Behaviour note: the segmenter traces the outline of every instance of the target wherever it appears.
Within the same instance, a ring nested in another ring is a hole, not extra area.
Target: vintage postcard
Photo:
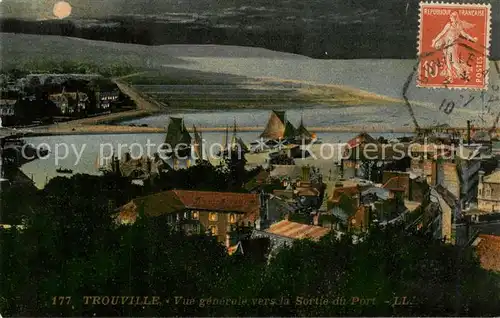
[[[500,0],[465,1],[372,0],[252,1],[234,0],[170,1],[130,0],[0,0],[0,317],[345,317],[500,316]]]

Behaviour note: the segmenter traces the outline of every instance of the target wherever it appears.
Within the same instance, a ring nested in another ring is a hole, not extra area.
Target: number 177
[[[59,305],[61,305],[66,304],[66,305],[70,304],[71,298],[71,296],[54,296],[52,299],[52,305],[56,305],[58,304],[57,301],[59,301]]]

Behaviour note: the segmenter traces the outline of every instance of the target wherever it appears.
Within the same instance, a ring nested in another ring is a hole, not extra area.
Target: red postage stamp
[[[491,6],[487,4],[467,4],[420,2],[420,20],[418,44],[419,64],[417,83],[417,87],[438,88],[473,89],[486,89],[488,84],[489,51],[490,35],[490,16]]]

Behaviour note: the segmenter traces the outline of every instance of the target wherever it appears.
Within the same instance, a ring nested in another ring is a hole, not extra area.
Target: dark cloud
[[[363,38],[373,37],[374,33],[387,34],[387,42],[400,38],[400,43],[382,43],[384,45],[408,45],[415,42],[418,25],[418,0],[255,0],[251,1],[245,0],[66,0],[73,6],[72,19],[95,19],[133,15],[136,20],[141,18],[154,19],[160,22],[191,23],[195,21],[211,27],[217,27],[273,30],[284,28],[300,30],[302,34],[324,34],[325,41],[333,41],[340,35],[335,32],[341,32],[340,37],[348,36],[345,32],[350,30],[347,26],[352,25],[354,30],[352,34],[359,46],[363,45]],[[52,18],[52,7],[57,0],[2,0],[1,7],[3,16],[18,17],[29,19],[45,19]],[[491,3],[493,27],[492,34],[492,51],[494,56],[500,57],[500,0],[456,0],[453,2],[482,3]]]

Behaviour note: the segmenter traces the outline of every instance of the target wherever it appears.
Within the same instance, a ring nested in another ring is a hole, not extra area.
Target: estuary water
[[[191,63],[184,65],[165,65],[166,67],[185,68],[199,71],[242,76],[248,78],[262,78],[267,77],[324,84],[344,85],[395,98],[402,98],[404,85],[413,71],[416,61],[412,60],[324,60],[306,59],[302,60],[257,58],[186,58],[179,57]],[[145,149],[147,144],[161,144],[164,140],[164,134],[142,134],[120,135],[81,135],[26,138],[27,142],[36,146],[44,143],[52,151],[47,159],[34,161],[22,167],[23,171],[34,180],[38,187],[43,187],[47,181],[58,175],[56,171],[57,167],[73,169],[74,173],[99,174],[96,164],[101,147],[106,155],[113,147],[118,153],[118,145],[122,145],[122,153],[126,152],[131,144],[135,144],[132,154],[140,148]],[[491,127],[495,115],[500,111],[498,102],[488,102],[495,99],[495,89],[499,83],[500,76],[492,62],[489,88],[485,93],[468,91],[424,89],[416,87],[415,78],[410,78],[411,82],[406,92],[408,97],[412,101],[412,109],[420,126],[443,124],[465,127],[467,120],[472,120],[474,125]],[[390,132],[394,128],[413,126],[412,118],[406,104],[340,106],[336,105],[305,105],[293,108],[287,108],[287,119],[296,126],[302,117],[306,127],[364,126],[368,129],[374,127]],[[235,121],[238,126],[264,127],[271,111],[259,109],[230,109],[205,110],[184,110],[125,122],[121,124],[144,124],[155,127],[166,127],[168,123],[168,116],[183,117],[187,127],[194,125],[201,127],[219,127],[232,126]],[[317,133],[318,137],[327,142],[344,142],[355,136],[354,133]],[[438,108],[443,99],[454,100],[458,105],[451,114],[446,114]],[[202,133],[207,143],[221,143],[224,133]],[[259,132],[242,132],[238,134],[247,143],[258,139]],[[375,137],[382,135],[387,138],[399,137],[405,134],[371,134]],[[56,144],[59,157],[63,157],[68,145],[68,154],[65,159],[56,160]],[[467,107],[461,107],[460,101],[469,99],[474,97]],[[161,86],[156,85],[153,90],[162,90]],[[284,106],[277,105],[276,109],[285,109]],[[82,154],[79,162],[77,152]]]
[[[157,147],[164,142],[165,134],[117,134],[115,135],[74,135],[26,138],[27,142],[37,146],[48,148],[52,151],[46,158],[33,161],[25,165],[21,169],[28,177],[32,178],[38,188],[43,188],[48,181],[57,176],[67,177],[72,175],[59,174],[55,171],[59,167],[72,169],[74,174],[81,173],[99,175],[97,161],[103,158],[99,158],[99,152],[106,156],[110,156],[113,150],[115,154],[129,152],[135,157],[139,157],[141,153],[147,156],[149,150],[151,156],[157,151]],[[356,133],[322,133],[317,135],[325,142],[344,142],[356,136]],[[207,147],[212,144],[223,144],[224,133],[203,133],[203,138]],[[238,134],[246,144],[258,139],[259,132],[242,132]],[[387,138],[395,138],[410,134],[401,134],[385,133],[377,134],[373,133],[374,137],[383,136]],[[65,144],[68,146],[67,156]],[[120,146],[123,148],[118,152]],[[332,168],[334,163],[332,159]]]

